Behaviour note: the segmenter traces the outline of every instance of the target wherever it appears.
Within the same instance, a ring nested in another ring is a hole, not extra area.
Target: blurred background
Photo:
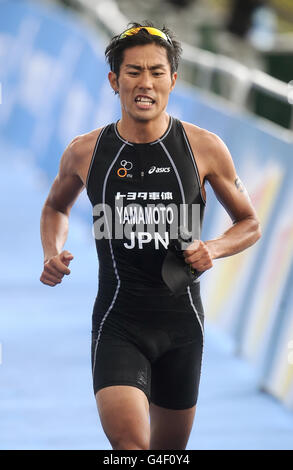
[[[153,20],[159,28],[166,23],[183,43],[183,59],[179,70],[180,80],[170,98],[168,113],[217,133],[226,143],[232,153],[237,171],[247,188],[261,220],[263,235],[260,241],[246,252],[225,260],[218,260],[213,268],[202,277],[202,294],[206,317],[205,351],[197,414],[187,449],[293,449],[293,443],[293,184],[292,142],[293,133],[293,2],[289,0],[115,0],[71,0],[55,1],[0,0],[0,171],[1,177],[0,314],[0,449],[111,449],[99,422],[92,388],[90,354],[91,315],[98,284],[98,269],[91,225],[91,207],[84,192],[71,212],[69,237],[66,246],[75,256],[71,264],[71,275],[53,290],[38,281],[42,270],[42,250],[39,233],[39,222],[42,206],[58,169],[60,157],[73,137],[119,118],[119,102],[108,86],[104,49],[111,36],[125,30],[129,21]],[[229,226],[230,220],[208,187],[208,201],[202,239],[215,237]]]

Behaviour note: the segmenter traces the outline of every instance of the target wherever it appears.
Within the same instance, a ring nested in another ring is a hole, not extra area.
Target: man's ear
[[[172,75],[171,80],[171,90],[170,90],[171,92],[174,88],[176,83],[177,77],[177,72],[176,72]]]
[[[116,94],[119,90],[119,85],[116,73],[115,73],[111,71],[108,74],[108,79],[112,88]]]

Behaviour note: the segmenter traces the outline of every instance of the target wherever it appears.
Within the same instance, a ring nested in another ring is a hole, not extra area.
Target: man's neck
[[[142,121],[136,121],[127,119],[122,117],[120,121],[118,122],[117,127],[119,134],[126,140],[130,142],[137,143],[146,143],[153,142],[160,138],[166,131],[168,127],[170,118],[168,114],[164,113],[158,120]]]

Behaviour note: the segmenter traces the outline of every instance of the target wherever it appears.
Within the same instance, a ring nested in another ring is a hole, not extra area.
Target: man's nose
[[[152,74],[148,71],[144,71],[141,75],[139,84],[140,88],[147,89],[149,89],[153,87],[153,79]]]

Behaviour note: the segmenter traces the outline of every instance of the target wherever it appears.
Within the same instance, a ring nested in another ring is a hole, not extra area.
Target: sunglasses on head
[[[134,27],[129,29],[125,31],[119,36],[119,40],[126,38],[127,36],[131,36],[136,34],[142,29],[146,30],[149,34],[161,37],[162,38],[170,44],[172,45],[172,42],[169,36],[165,33],[157,28],[145,26],[140,26],[142,27]]]

